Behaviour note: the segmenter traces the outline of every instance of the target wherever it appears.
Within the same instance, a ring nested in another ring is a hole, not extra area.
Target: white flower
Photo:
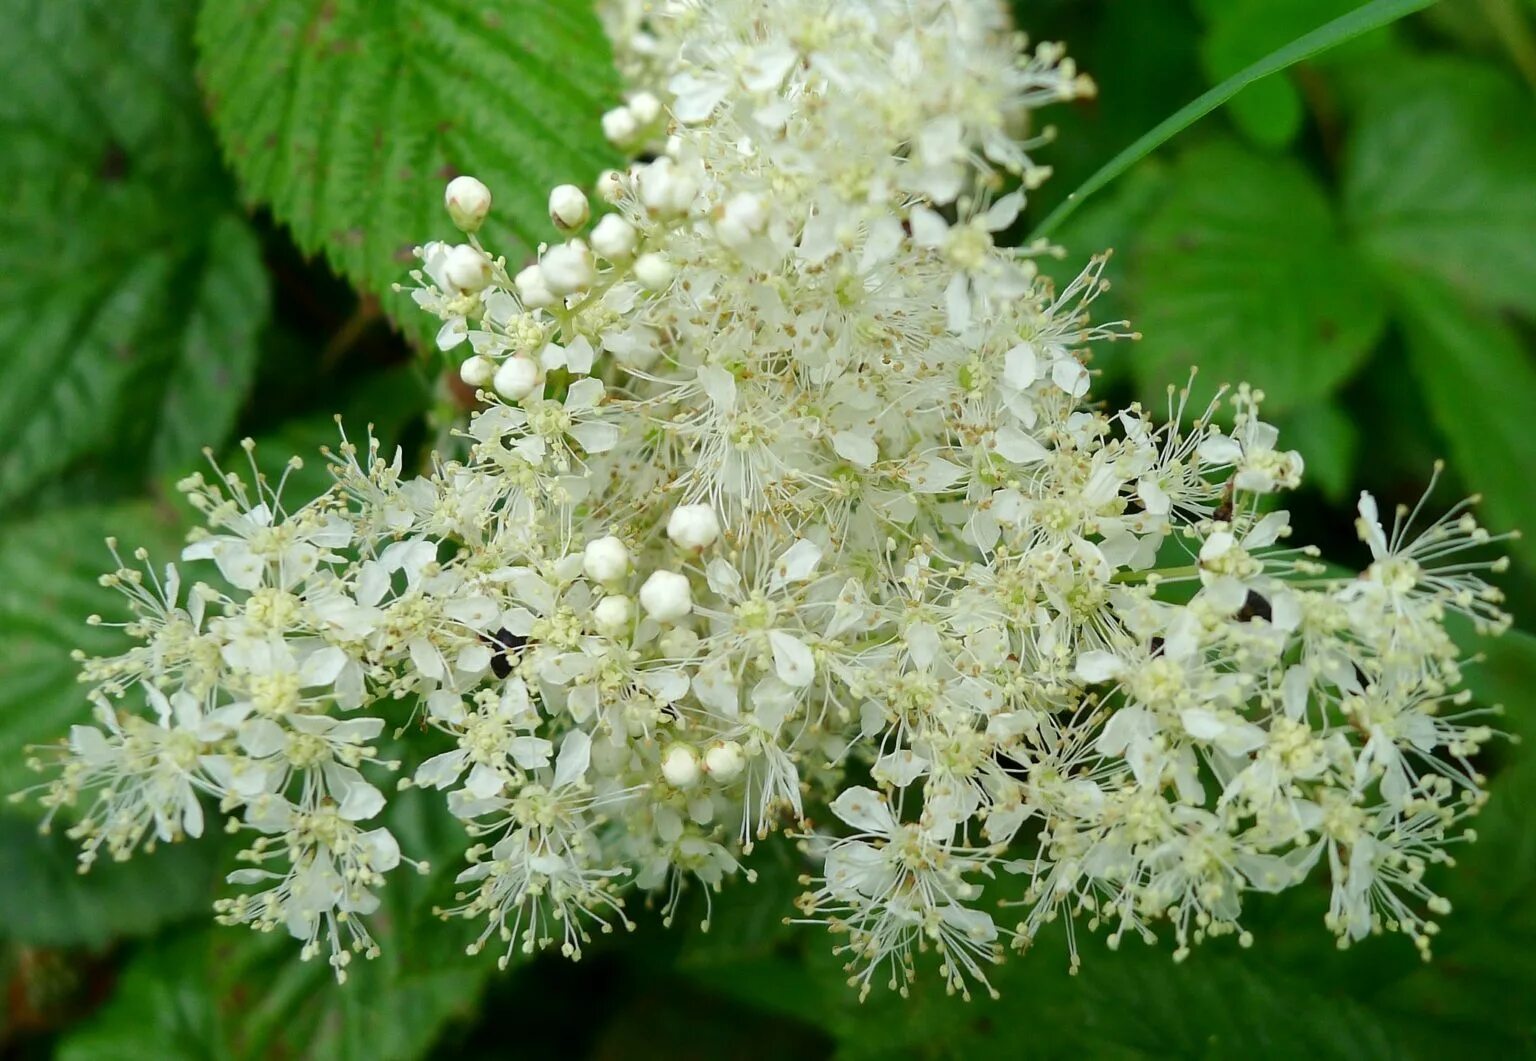
[[[225,473],[180,484],[204,519],[183,555],[209,580],[184,589],[182,569],[123,565],[103,579],[128,599],[131,648],[82,665],[98,720],[48,752],[47,813],[71,807],[84,862],[204,832],[205,796],[247,841],[221,920],[292,933],[344,975],[351,954],[378,952],[366,925],[389,873],[410,862],[390,831],[393,791],[426,788],[468,832],[453,914],[482,922],[472,944],[579,955],[592,933],[628,926],[627,894],[654,892],[667,922],[689,877],[709,895],[743,871],[738,857],[774,832],[790,832],[823,867],[798,904],[806,919],[832,927],[854,984],[903,986],[929,956],[952,991],[984,985],[1007,935],[981,907],[982,887],[999,862],[1026,878],[1016,945],[1057,919],[1073,925],[1175,940],[1175,953],[1241,928],[1244,894],[1292,887],[1314,869],[1332,878],[1327,924],[1344,941],[1395,928],[1426,948],[1445,905],[1422,881],[1484,799],[1478,753],[1494,735],[1461,683],[1466,657],[1446,628],[1452,612],[1493,633],[1508,624],[1480,549],[1496,541],[1460,506],[1415,531],[1417,508],[1384,529],[1374,498],[1362,496],[1357,529],[1373,560],[1360,578],[1330,579],[1312,549],[1282,547],[1290,523],[1271,495],[1299,484],[1304,463],[1259,416],[1260,392],[1237,388],[1230,433],[1178,391],[1160,427],[1140,405],[1114,412],[1089,395],[1091,345],[1127,335],[1124,323],[1092,324],[1105,258],[1058,286],[1028,249],[998,245],[1047,171],[1029,157],[1047,138],[1015,139],[1036,106],[1092,91],[1057,44],[1022,53],[1005,6],[992,0],[603,3],[629,102],[603,119],[608,134],[647,160],[596,177],[606,212],[583,241],[592,205],[574,184],[550,191],[551,244],[516,274],[479,240],[422,246],[412,299],[441,322],[437,342],[486,401],[455,446],[415,473],[371,436],[327,453],[335,485],[296,509],[282,504],[283,481]],[[483,184],[459,177],[444,195],[455,224],[473,234],[491,205]],[[398,726],[399,764],[374,745],[388,717]]]

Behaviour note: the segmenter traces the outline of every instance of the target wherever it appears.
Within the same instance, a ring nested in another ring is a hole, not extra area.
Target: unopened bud
[[[706,752],[704,763],[705,767],[712,777],[722,782],[728,782],[739,776],[745,765],[745,759],[740,744],[734,741],[727,741],[713,746]]]
[[[580,292],[590,287],[595,278],[595,268],[590,248],[581,240],[573,240],[566,243],[548,248],[540,264],[545,284],[549,291],[558,297]]]
[[[685,745],[674,745],[664,756],[661,766],[662,773],[667,782],[677,788],[688,788],[697,783],[700,773],[698,759],[692,749]]]
[[[496,370],[493,380],[494,390],[503,398],[510,401],[518,401],[530,395],[539,385],[539,367],[534,361],[524,356],[518,355],[508,359]]]
[[[613,145],[621,147],[629,145],[639,133],[639,123],[630,109],[625,105],[606,112],[602,117],[601,122],[604,135]]]
[[[492,196],[487,186],[478,179],[468,175],[456,177],[445,188],[445,206],[454,224],[466,233],[473,233],[480,228],[492,205]]]
[[[634,275],[641,285],[650,290],[657,291],[665,289],[672,281],[675,271],[670,261],[662,254],[655,252],[649,252],[636,259],[633,267]]]
[[[658,622],[667,623],[673,622],[689,614],[692,609],[691,590],[688,579],[683,574],[659,569],[651,574],[641,588],[639,596],[641,606],[650,617]]]
[[[710,506],[702,504],[690,504],[677,507],[669,517],[666,529],[667,536],[676,544],[684,549],[702,550],[717,540],[720,530],[718,519]]]
[[[632,116],[642,127],[651,125],[660,117],[662,106],[660,100],[653,94],[649,92],[638,92],[629,100],[628,108]]]
[[[463,292],[472,293],[482,290],[489,284],[492,274],[490,261],[483,252],[468,244],[460,244],[448,250],[444,263],[444,274],[450,284]]]
[[[611,637],[619,636],[627,630],[633,618],[633,604],[629,597],[621,595],[610,595],[604,597],[593,606],[592,614],[594,623],[599,632]]]
[[[533,264],[520,271],[513,279],[519,298],[526,307],[532,309],[546,308],[555,304],[558,300],[548,287],[541,265]]]
[[[489,358],[481,355],[475,355],[463,361],[460,367],[460,377],[466,385],[478,389],[490,386],[497,370],[496,363]]]
[[[590,207],[587,197],[581,189],[574,185],[564,184],[556,187],[551,191],[548,203],[549,213],[554,224],[563,231],[570,232],[578,231],[585,226],[590,217]]]
[[[591,246],[601,256],[612,261],[626,260],[633,255],[638,243],[638,234],[634,227],[623,218],[615,214],[610,214],[602,217],[591,234]]]
[[[583,569],[587,576],[600,583],[611,583],[623,578],[629,572],[630,560],[629,550],[617,536],[609,535],[589,542],[583,551]]]

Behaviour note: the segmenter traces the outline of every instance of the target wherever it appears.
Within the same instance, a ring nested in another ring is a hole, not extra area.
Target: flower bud
[[[634,252],[638,243],[638,234],[634,227],[623,218],[615,214],[610,214],[601,218],[591,234],[591,246],[601,256],[612,261],[627,260]]]
[[[683,574],[659,569],[651,574],[641,588],[639,596],[641,606],[650,617],[658,622],[667,623],[673,622],[689,614],[692,609],[691,590],[688,579]]]
[[[547,308],[558,301],[556,297],[549,289],[542,269],[537,263],[523,269],[513,278],[520,299],[525,306],[531,309]]]
[[[688,788],[697,783],[700,773],[698,760],[693,750],[686,745],[679,744],[674,746],[667,751],[662,761],[661,768],[663,776],[670,785],[677,788]]]
[[[658,291],[665,289],[671,282],[675,274],[672,264],[663,254],[656,252],[649,252],[636,259],[633,268],[634,275],[641,285],[649,290]]]
[[[590,217],[590,207],[587,197],[581,189],[571,184],[564,184],[556,187],[551,191],[548,203],[548,207],[552,222],[563,231],[570,232],[578,231],[585,226]]]
[[[497,370],[497,364],[489,358],[482,355],[475,355],[463,361],[460,367],[460,377],[466,385],[478,389],[490,386]]]
[[[563,244],[551,247],[547,250],[540,264],[546,288],[557,297],[581,292],[590,287],[595,278],[595,268],[590,248],[581,240],[573,240]]]
[[[638,197],[648,212],[659,217],[676,217],[687,212],[698,192],[698,186],[693,177],[682,171],[672,159],[665,156],[637,169]]]
[[[764,229],[767,220],[766,213],[760,198],[750,193],[738,193],[725,204],[720,218],[715,225],[717,235],[723,244],[733,248],[742,246]]]
[[[629,572],[630,560],[629,550],[617,536],[609,535],[589,542],[583,551],[583,569],[588,577],[599,583],[611,583],[623,578]]]
[[[653,94],[649,92],[638,92],[628,101],[628,108],[632,116],[642,127],[651,125],[660,117],[662,106],[660,100]]]
[[[734,741],[727,741],[713,746],[706,752],[704,763],[706,769],[717,781],[728,782],[739,776],[745,765],[745,758],[740,744]]]
[[[702,504],[681,505],[673,510],[668,520],[666,533],[673,542],[684,549],[702,550],[717,540],[720,530],[718,519],[710,506]]]
[[[451,248],[444,259],[444,275],[450,284],[463,292],[472,293],[482,290],[489,284],[492,274],[490,261],[483,252],[468,244],[461,244]]]
[[[602,117],[601,122],[604,135],[615,146],[623,147],[631,143],[639,132],[639,124],[632,111],[625,105],[606,112]]]
[[[496,371],[493,378],[493,386],[497,394],[508,401],[519,401],[531,394],[539,387],[539,367],[534,361],[521,355],[517,355],[506,360]]]
[[[592,608],[593,621],[599,632],[611,637],[617,637],[628,629],[633,618],[633,603],[629,597],[621,595],[610,595],[602,598]]]
[[[602,172],[597,180],[595,189],[599,198],[610,205],[615,204],[621,200],[626,190],[626,183],[622,174],[615,170],[610,169]]]
[[[473,233],[480,228],[492,205],[492,196],[486,185],[476,178],[467,175],[456,177],[448,183],[445,190],[445,206],[454,224],[465,233]]]

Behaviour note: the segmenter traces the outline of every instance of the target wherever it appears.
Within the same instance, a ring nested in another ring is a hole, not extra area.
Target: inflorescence
[[[688,880],[716,890],[760,839],[787,833],[815,860],[796,918],[832,928],[854,985],[904,987],[927,950],[952,990],[990,989],[987,968],[1053,921],[1189,946],[1242,930],[1244,896],[1290,888],[1318,868],[1332,882],[1325,922],[1343,945],[1383,929],[1406,933],[1426,954],[1446,904],[1427,883],[1484,799],[1476,752],[1494,733],[1460,684],[1464,657],[1445,629],[1453,614],[1495,634],[1506,627],[1482,529],[1462,505],[1435,521],[1400,510],[1387,527],[1366,494],[1356,524],[1372,562],[1353,577],[1295,546],[1276,495],[1299,485],[1304,463],[1260,417],[1261,393],[1242,386],[1191,417],[1179,391],[1159,424],[1139,405],[1110,413],[1090,400],[1086,344],[1128,336],[1123,324],[1089,323],[1103,260],[1059,290],[1036,267],[1047,246],[998,246],[1040,180],[1031,111],[1093,90],[1054,43],[1028,48],[992,0],[609,3],[605,12],[631,95],[602,121],[609,138],[641,161],[596,180],[601,217],[578,187],[554,188],[548,205],[558,239],[518,270],[479,243],[491,193],[471,176],[450,183],[446,203],[466,242],[422,246],[413,294],[481,400],[459,453],[414,476],[372,438],[330,452],[334,487],[293,508],[262,475],[193,476],[180,485],[206,519],[181,556],[209,581],[123,564],[105,580],[128,596],[135,649],[83,664],[96,717],[40,764],[53,771],[41,797],[93,859],[202,834],[212,804],[249,840],[219,919],[290,932],[343,975],[351,954],[377,951],[365,925],[391,872],[412,861],[379,819],[396,784],[438,791],[470,837],[449,914],[477,922],[469,950],[581,952],[593,933],[629,926],[628,893],[655,894],[669,920]],[[410,718],[399,763],[381,751],[381,733]]]

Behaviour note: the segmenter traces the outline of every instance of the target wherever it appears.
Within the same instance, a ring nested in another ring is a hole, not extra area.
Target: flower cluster
[[[1399,511],[1389,532],[1364,494],[1357,529],[1373,560],[1359,577],[1343,577],[1297,546],[1276,495],[1299,484],[1304,463],[1260,417],[1262,394],[1243,387],[1191,417],[1179,392],[1160,425],[1138,405],[1111,414],[1089,401],[1085,345],[1129,334],[1088,320],[1102,261],[1059,290],[1036,266],[1042,248],[998,244],[1047,170],[1032,161],[1031,110],[1093,90],[1054,44],[1028,49],[991,0],[675,1],[606,9],[632,95],[603,120],[608,137],[645,160],[597,179],[600,218],[584,190],[561,185],[548,200],[557,239],[517,268],[479,243],[491,192],[470,176],[449,184],[446,204],[466,241],[423,246],[413,294],[482,401],[460,455],[413,477],[370,442],[331,453],[335,487],[292,511],[263,479],[184,483],[209,523],[182,557],[213,562],[222,588],[120,569],[140,648],[86,665],[99,725],[76,727],[44,800],[72,808],[85,859],[200,833],[205,796],[254,837],[231,883],[258,888],[219,903],[223,920],[287,928],[338,967],[373,946],[362,921],[403,854],[378,817],[388,762],[374,744],[391,712],[415,712],[404,783],[439,791],[471,837],[451,914],[481,923],[470,949],[581,951],[593,932],[628,926],[626,892],[660,893],[668,918],[688,881],[717,889],[759,838],[788,832],[817,860],[798,917],[834,930],[854,985],[904,987],[927,950],[953,990],[990,989],[986,969],[1056,919],[1150,939],[1164,925],[1179,949],[1241,929],[1244,895],[1294,886],[1322,862],[1333,886],[1325,922],[1344,944],[1381,929],[1406,932],[1426,953],[1445,905],[1424,878],[1484,799],[1475,754],[1492,734],[1459,687],[1462,656],[1445,629],[1453,614],[1490,633],[1504,628],[1484,532],[1461,505],[1437,521]]]

